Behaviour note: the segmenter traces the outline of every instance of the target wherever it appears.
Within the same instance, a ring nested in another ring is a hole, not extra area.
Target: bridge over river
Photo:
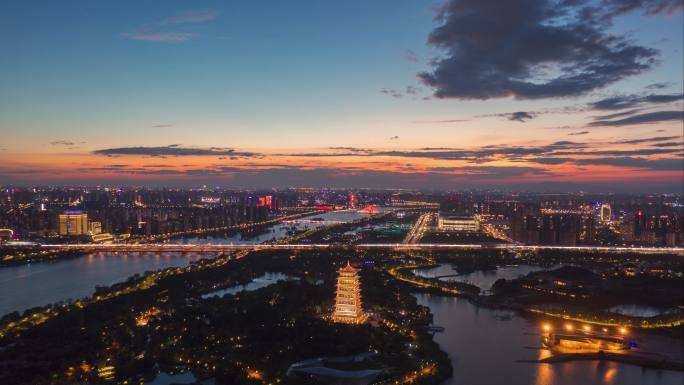
[[[161,243],[115,243],[93,244],[41,244],[26,242],[8,242],[0,245],[1,250],[3,246],[18,249],[53,251],[71,251],[94,252],[106,251],[113,252],[212,252],[226,252],[238,250],[294,250],[322,249],[348,247],[358,249],[388,249],[409,250],[432,249],[487,249],[498,250],[502,249],[511,250],[556,250],[623,253],[628,252],[684,255],[684,248],[668,247],[621,247],[599,246],[542,246],[507,244],[453,244],[419,243],[412,244],[404,243],[367,243],[351,244],[329,243],[272,243],[250,244],[245,243],[187,244]]]

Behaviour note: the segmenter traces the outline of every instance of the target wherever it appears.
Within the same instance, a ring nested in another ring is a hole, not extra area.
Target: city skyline
[[[4,137],[0,149],[0,178],[9,185],[51,184],[257,187],[335,187],[539,190],[558,191],[681,192],[684,175],[682,101],[682,9],[680,1],[607,1],[601,9],[593,2],[519,1],[502,4],[492,1],[387,2],[331,4],[305,3],[300,6],[177,2],[97,4],[78,2],[31,7],[30,2],[10,4],[2,15],[0,47],[8,53],[0,63],[0,128]]]
[[[3,1],[0,27],[0,385],[167,384],[220,385],[541,385],[683,385],[684,377],[684,0],[510,0],[240,1],[198,0],[42,1]]]

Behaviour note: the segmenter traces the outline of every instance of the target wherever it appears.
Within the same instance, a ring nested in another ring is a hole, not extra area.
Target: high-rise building
[[[365,322],[366,316],[362,310],[360,280],[358,272],[361,270],[352,267],[348,261],[347,265],[338,270],[338,276],[336,294],[336,302],[332,317],[333,321],[337,322],[346,323],[357,324]]]
[[[355,196],[353,192],[350,192],[349,195],[349,207],[350,209],[354,209],[355,207]]]
[[[66,236],[84,235],[89,231],[88,224],[88,214],[81,211],[67,211],[62,214],[60,214],[58,219],[59,225],[59,235]]]
[[[605,203],[601,205],[600,212],[600,218],[601,222],[606,223],[610,222],[612,218],[612,213],[610,204],[606,203]]]

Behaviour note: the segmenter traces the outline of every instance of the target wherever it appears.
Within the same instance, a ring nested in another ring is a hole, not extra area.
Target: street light
[[[570,324],[566,324],[566,326],[565,326],[568,331],[572,331],[573,330],[573,326]]]

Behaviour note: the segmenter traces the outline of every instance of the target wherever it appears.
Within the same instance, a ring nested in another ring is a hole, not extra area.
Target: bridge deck
[[[343,247],[352,247],[360,249],[380,249],[384,248],[403,249],[498,249],[517,250],[557,250],[580,251],[609,252],[673,253],[684,256],[684,248],[664,247],[615,247],[593,246],[534,246],[507,244],[444,244],[422,243],[411,244],[401,243],[366,243],[345,245],[336,243],[330,244],[243,244],[239,243],[223,244],[174,244],[170,243],[156,244],[136,244],[116,243],[94,244],[40,244],[24,242],[8,242],[0,245],[0,250],[4,247],[33,249],[38,248],[45,250],[68,251],[146,251],[154,252],[161,251],[171,251],[216,252],[249,249],[321,249]]]

